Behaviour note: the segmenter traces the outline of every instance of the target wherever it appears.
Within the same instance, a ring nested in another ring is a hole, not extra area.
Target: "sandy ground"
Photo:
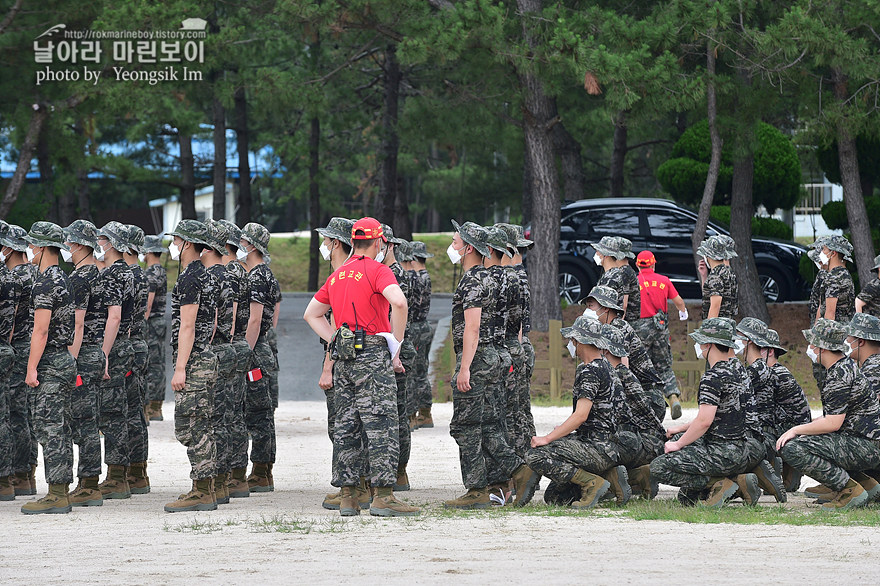
[[[414,490],[399,495],[427,509],[419,519],[379,519],[367,515],[345,519],[319,506],[329,487],[330,442],[326,434],[326,407],[320,402],[284,402],[277,413],[279,458],[275,468],[276,492],[237,499],[213,512],[165,514],[161,507],[190,486],[185,450],[174,439],[171,419],[151,425],[149,471],[153,493],[60,515],[23,516],[18,509],[28,496],[0,504],[0,522],[4,544],[0,551],[0,580],[18,583],[148,583],[276,581],[283,583],[338,583],[349,578],[394,584],[419,582],[480,583],[527,580],[546,583],[743,582],[816,583],[845,575],[851,580],[877,584],[880,575],[876,551],[880,536],[876,528],[853,527],[702,525],[595,517],[544,516],[536,512],[445,514],[438,508],[441,501],[463,492],[455,444],[448,434],[451,404],[435,405],[436,428],[414,432],[410,478]],[[562,421],[569,411],[564,408],[534,408],[539,433]],[[39,468],[39,495],[47,491]],[[674,492],[666,487],[659,498],[672,498]],[[804,506],[798,496],[792,506]]]

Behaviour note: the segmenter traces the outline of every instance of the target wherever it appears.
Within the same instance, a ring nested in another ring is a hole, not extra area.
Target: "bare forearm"
[[[194,340],[194,324],[182,324],[179,331],[178,338],[177,357],[175,365],[175,370],[184,371],[192,352]]]
[[[467,326],[463,335],[463,344],[460,368],[469,370],[477,349],[479,338],[479,324],[475,327]]]
[[[115,318],[109,317],[105,325],[104,340],[102,346],[105,356],[108,356],[114,344],[117,337],[120,323],[120,318]]]
[[[32,334],[28,364],[28,369],[31,370],[36,369],[38,364],[42,357],[46,346],[48,335],[48,328],[35,326]]]

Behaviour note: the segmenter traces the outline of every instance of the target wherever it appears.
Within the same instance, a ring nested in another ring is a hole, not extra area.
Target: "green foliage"
[[[751,231],[754,236],[760,236],[791,240],[793,237],[793,230],[784,222],[775,218],[763,216],[754,216],[751,220]],[[730,224],[731,210],[730,206],[712,206],[710,213],[710,218],[714,221],[728,228]]]
[[[849,225],[845,202],[841,201],[830,201],[823,205],[821,210],[821,214],[827,226],[833,230],[849,230]],[[880,196],[865,197],[865,202],[869,220],[869,225],[874,226],[880,225]]]

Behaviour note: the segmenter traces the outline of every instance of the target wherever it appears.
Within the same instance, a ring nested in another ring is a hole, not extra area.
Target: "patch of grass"
[[[251,532],[262,533],[291,533],[306,534],[311,533],[314,527],[314,521],[300,519],[282,514],[278,514],[270,517],[262,516],[258,519],[248,519],[247,524]]]
[[[241,524],[239,521],[232,519],[227,519],[223,521],[206,521],[199,519],[194,519],[189,522],[182,523],[175,525],[170,525],[166,522],[162,529],[167,532],[187,533],[196,534],[209,534],[215,532],[222,531],[224,527],[237,526]]]

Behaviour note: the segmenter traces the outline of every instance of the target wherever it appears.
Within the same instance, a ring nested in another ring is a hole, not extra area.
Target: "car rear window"
[[[607,235],[622,236],[631,239],[639,236],[640,232],[639,223],[639,214],[637,210],[627,209],[614,210],[612,209],[603,209],[599,210],[592,210],[589,215],[589,222],[592,236],[603,236]]]

